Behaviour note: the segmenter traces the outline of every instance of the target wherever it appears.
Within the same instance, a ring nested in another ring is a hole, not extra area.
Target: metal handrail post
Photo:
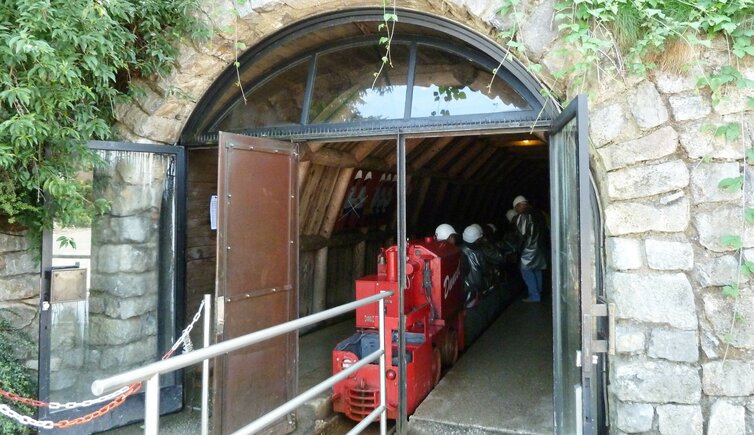
[[[387,424],[386,391],[386,357],[385,340],[386,336],[385,325],[385,312],[384,308],[385,304],[385,299],[380,299],[378,303],[379,335],[380,350],[382,353],[379,360],[380,374],[380,403],[382,410],[380,417],[380,434],[385,435],[386,433]],[[385,293],[382,290],[380,294]]]
[[[209,404],[209,359],[205,359],[202,364],[202,381],[201,404],[201,435],[208,435],[209,425],[209,412],[208,408]],[[210,346],[210,334],[211,294],[204,294],[204,319],[203,342],[203,347],[206,348]]]
[[[157,435],[159,430],[160,386],[159,374],[155,374],[146,382],[145,403],[145,416],[144,435]]]

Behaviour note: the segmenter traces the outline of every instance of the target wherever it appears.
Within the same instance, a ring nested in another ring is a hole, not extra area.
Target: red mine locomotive
[[[464,346],[464,299],[460,249],[446,242],[438,242],[433,237],[409,242],[407,246],[407,286],[404,296],[406,359],[407,411],[410,415],[439,381],[443,366],[451,366]],[[385,300],[386,401],[388,418],[395,419],[397,415],[399,378],[398,371],[398,336],[398,248],[394,246],[383,251],[378,260],[378,273],[356,280],[356,298],[359,299],[393,289],[394,294]],[[335,411],[342,413],[353,420],[360,421],[379,406],[380,390],[379,364],[375,363],[366,366],[333,388],[333,406]],[[333,374],[337,373],[379,348],[378,319],[378,304],[370,304],[356,310],[356,333],[338,344],[333,352]]]

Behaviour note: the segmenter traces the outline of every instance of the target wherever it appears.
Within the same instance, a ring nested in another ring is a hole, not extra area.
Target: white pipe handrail
[[[299,407],[307,401],[335,385],[368,364],[378,359],[385,352],[382,350],[376,350],[376,351],[361,359],[349,367],[303,393],[233,433],[232,435],[247,435],[256,433],[287,413]]]
[[[207,360],[299,329],[375,302],[379,303],[378,313],[379,321],[380,349],[361,359],[357,363],[320,383],[237,431],[233,435],[243,435],[257,432],[310,399],[330,388],[367,364],[379,359],[380,367],[380,382],[381,388],[380,405],[348,434],[358,433],[379,415],[381,419],[381,433],[385,434],[386,422],[385,383],[384,311],[384,300],[393,295],[394,291],[382,291],[378,294],[368,297],[327,310],[206,347],[206,336],[204,348],[106,378],[94,381],[91,386],[92,392],[97,396],[130,384],[147,381],[145,397],[145,434],[157,434],[159,429],[159,375],[177,370],[202,362],[204,366],[203,378],[207,376]],[[203,432],[206,424],[203,418]],[[205,336],[207,330],[205,318]],[[206,411],[202,409],[203,417]]]
[[[394,292],[390,291],[378,294],[301,318],[238,337],[215,344],[206,348],[199,349],[164,360],[158,361],[145,366],[103,379],[95,380],[91,386],[92,393],[97,396],[116,390],[120,387],[147,380],[156,374],[162,374],[174,371],[242,348],[269,339],[336,316],[391,296]]]

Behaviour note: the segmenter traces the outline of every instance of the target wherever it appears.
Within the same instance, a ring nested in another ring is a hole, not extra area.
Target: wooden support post
[[[299,163],[298,168],[298,188],[300,193],[303,189],[303,188],[310,170],[311,162],[305,161]]]
[[[339,171],[334,188],[330,197],[330,201],[326,213],[324,221],[322,223],[319,233],[326,238],[329,239],[331,236],[342,209],[341,207],[353,174],[354,168],[344,168]]]
[[[304,235],[308,233],[304,232],[305,224],[311,219],[311,213],[312,205],[315,199],[317,190],[324,174],[326,168],[320,165],[311,165],[310,174],[307,176],[308,180],[299,194],[299,210],[300,234]]]
[[[318,234],[326,217],[326,214],[331,206],[332,202],[331,198],[338,180],[339,168],[326,167],[324,175],[318,188],[313,194],[311,210],[308,216],[304,231],[305,234]]]
[[[326,309],[327,287],[327,276],[328,254],[328,248],[325,247],[318,250],[316,254],[315,263],[313,290],[313,302],[312,309],[315,314]]]

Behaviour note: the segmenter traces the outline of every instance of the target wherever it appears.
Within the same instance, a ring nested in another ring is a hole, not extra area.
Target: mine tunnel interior
[[[299,316],[304,316],[355,300],[355,279],[376,272],[378,255],[383,248],[396,244],[396,139],[383,139],[347,140],[301,143],[299,150],[298,179],[299,203]],[[514,196],[523,195],[537,208],[548,214],[550,202],[548,138],[544,134],[524,132],[489,135],[468,135],[409,138],[405,141],[407,178],[406,201],[406,222],[409,239],[431,236],[439,223],[450,223],[460,234],[467,225],[492,223],[503,229]],[[187,307],[196,306],[202,294],[214,292],[216,233],[207,226],[208,197],[217,192],[217,148],[188,150]],[[301,331],[299,374],[299,387],[301,391],[320,382],[331,373],[331,350],[342,339],[346,338],[353,322],[353,314]],[[326,339],[307,339],[306,334],[318,333]]]

